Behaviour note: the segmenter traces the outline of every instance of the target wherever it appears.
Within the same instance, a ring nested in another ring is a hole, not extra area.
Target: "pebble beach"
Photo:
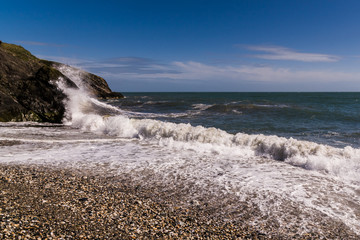
[[[98,177],[84,176],[64,170],[52,170],[43,168],[20,166],[1,166],[0,193],[0,239],[7,239],[180,239],[231,239],[236,238],[243,239],[265,239],[265,235],[245,226],[237,226],[223,222],[206,222],[200,213],[179,207],[170,207],[169,203],[152,201],[151,199],[137,196],[136,190],[131,190],[120,183],[114,184]]]
[[[176,204],[176,199],[171,200],[171,196],[160,196],[152,190],[148,190],[106,177],[96,176],[63,169],[52,169],[36,166],[0,165],[0,239],[7,239],[295,239],[354,239],[358,237],[341,229],[331,229],[327,236],[316,233],[309,233],[302,235],[296,235],[275,230],[273,234],[265,234],[244,222],[229,222],[224,219],[216,218],[202,208],[187,208]]]

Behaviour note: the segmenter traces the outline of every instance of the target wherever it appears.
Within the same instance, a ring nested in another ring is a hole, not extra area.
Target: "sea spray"
[[[59,87],[67,94],[68,98],[66,101],[66,115],[64,119],[64,123],[73,127],[99,134],[103,134],[123,138],[134,138],[160,144],[164,146],[190,149],[202,152],[207,151],[219,153],[230,152],[237,154],[252,152],[253,156],[259,156],[285,162],[289,164],[309,170],[315,170],[324,173],[334,175],[352,181],[360,183],[360,150],[351,147],[339,148],[307,141],[302,141],[291,138],[287,138],[275,136],[268,136],[261,134],[257,134],[251,135],[242,133],[230,134],[222,130],[213,127],[207,128],[200,126],[193,126],[189,124],[167,122],[150,119],[143,119],[131,118],[127,116],[133,114],[99,101],[89,94],[85,86],[81,81],[81,71],[77,71],[63,66],[60,70],[65,75],[71,77],[78,86],[78,89],[70,88],[60,82]],[[202,104],[194,107],[199,107],[203,108]]]

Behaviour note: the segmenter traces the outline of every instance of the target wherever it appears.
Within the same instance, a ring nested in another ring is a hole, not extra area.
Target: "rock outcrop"
[[[62,91],[58,89],[55,83],[61,78],[70,87],[78,87],[72,80],[61,73],[57,68],[61,67],[64,64],[38,59],[22,47],[17,45],[9,44],[2,42],[0,45],[0,121],[26,121],[49,122],[60,123],[63,117],[65,111],[64,100],[66,96]],[[95,75],[83,71],[82,78],[84,83],[90,92],[94,95],[100,98],[122,98],[123,96],[119,93],[112,92],[108,85],[104,79]]]

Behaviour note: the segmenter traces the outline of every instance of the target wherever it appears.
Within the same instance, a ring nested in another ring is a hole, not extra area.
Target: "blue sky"
[[[274,0],[202,1],[198,0],[148,1],[133,0],[125,1],[2,1],[0,12],[0,40],[21,45],[40,58],[58,61],[78,67],[104,77],[114,91],[126,92],[131,91],[360,91],[360,1],[318,0],[294,0],[278,1]]]

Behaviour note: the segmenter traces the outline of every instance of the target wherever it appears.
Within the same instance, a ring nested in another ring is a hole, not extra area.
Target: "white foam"
[[[42,139],[42,133],[49,129],[37,128],[40,134],[38,139],[32,139],[26,135],[32,136],[34,129],[23,129],[21,138],[0,138],[0,141],[5,140],[21,141],[22,144],[17,144],[0,148],[0,161],[14,163],[68,167],[81,170],[88,170],[101,175],[119,175],[130,174],[137,183],[149,187],[160,184],[164,186],[164,190],[170,191],[174,188],[183,189],[186,200],[203,199],[203,194],[212,193],[226,202],[225,194],[232,194],[237,196],[239,201],[244,201],[256,205],[261,211],[260,215],[252,215],[249,221],[255,224],[274,219],[278,220],[281,225],[288,227],[294,224],[300,233],[309,229],[319,211],[334,219],[342,221],[356,231],[360,232],[360,225],[358,219],[360,213],[359,186],[355,184],[346,184],[340,179],[334,178],[330,175],[295,167],[283,162],[256,156],[251,148],[245,148],[241,151],[237,151],[235,147],[217,144],[186,141],[177,141],[162,137],[155,141],[143,135],[143,139],[131,137],[134,133],[111,132],[109,129],[109,134],[129,136],[129,138],[103,138],[96,139],[97,135],[83,135],[79,129],[68,130],[78,134],[83,139],[65,139],[55,134],[50,138]],[[117,124],[121,121],[115,117],[106,125],[112,125],[114,130],[118,130]],[[237,206],[235,201],[226,206],[227,211],[236,211]],[[292,212],[293,206],[301,209],[295,216]],[[127,126],[131,127],[134,120],[128,118]],[[16,133],[21,126],[8,128]],[[194,128],[184,124],[183,129]],[[186,186],[192,186],[188,191]],[[153,120],[153,124],[160,123]],[[224,132],[217,132],[221,136]],[[203,130],[199,126],[198,131]],[[122,123],[122,127],[127,125]]]
[[[129,112],[123,112],[119,109],[96,100],[88,95],[86,90],[81,83],[81,74],[80,74],[64,67],[60,70],[66,75],[72,77],[79,86],[79,89],[70,89],[65,87],[65,85],[60,83],[59,87],[69,96],[66,109],[66,117],[64,121],[67,125],[87,131],[123,138],[135,138],[163,145],[189,147],[201,152],[205,149],[213,148],[215,152],[227,152],[231,147],[231,152],[235,153],[252,151],[253,156],[261,156],[285,162],[289,164],[309,170],[315,170],[324,173],[340,177],[352,181],[360,182],[360,150],[349,147],[341,148],[336,148],[329,146],[306,141],[301,141],[291,138],[286,138],[274,136],[256,135],[251,135],[240,133],[234,135],[216,128],[207,128],[200,126],[192,126],[189,124],[178,124],[148,119],[137,119],[126,116],[133,113]],[[96,112],[92,112],[93,104],[99,107],[107,108],[115,111],[118,114],[114,116],[101,116]],[[212,105],[195,104],[193,108],[206,109]],[[146,117],[146,114],[137,114],[136,117]]]
[[[194,104],[191,106],[195,109],[197,109],[203,111],[215,105],[207,104],[203,104],[199,103],[201,104]]]
[[[121,138],[105,138],[85,139],[50,139],[52,140],[46,139],[41,139],[21,138],[16,138],[14,137],[10,138],[6,138],[0,137],[0,141],[20,142],[23,143],[45,143],[45,144],[62,143],[68,144],[75,143],[100,143],[119,142],[130,141],[129,139]]]
[[[281,161],[310,170],[314,170],[344,178],[353,181],[360,182],[360,150],[347,147],[342,149],[310,142],[284,138],[275,136],[255,135],[251,135],[240,133],[233,135],[219,129],[213,128],[205,128],[201,126],[194,127],[189,124],[178,124],[147,119],[135,119],[124,116],[116,116],[104,117],[94,114],[90,114],[74,113],[72,117],[71,125],[84,130],[124,138],[137,138],[154,142],[161,142],[164,146],[168,142],[170,146],[179,145],[186,146],[186,143],[193,148],[197,146],[198,152],[210,146],[217,151],[227,151],[231,147],[233,152],[239,152],[247,150],[252,150],[254,156],[262,156]]]

